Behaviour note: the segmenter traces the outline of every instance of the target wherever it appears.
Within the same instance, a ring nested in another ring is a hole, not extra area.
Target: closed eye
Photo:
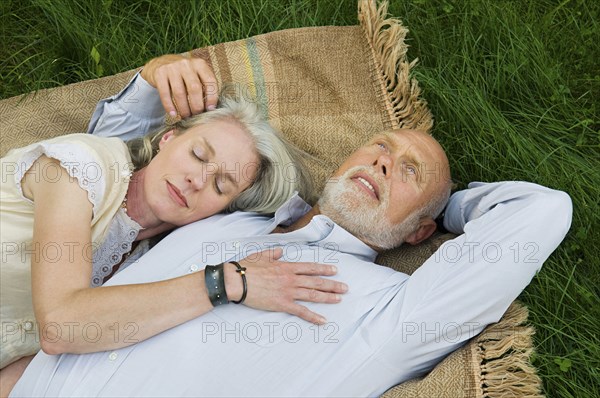
[[[214,184],[215,190],[219,196],[224,194],[222,186],[223,185],[225,184],[225,179],[219,176],[220,177],[214,178]]]
[[[202,150],[198,148],[192,148],[191,153],[191,155],[197,159],[202,162],[206,162],[206,159],[204,158],[204,154]]]

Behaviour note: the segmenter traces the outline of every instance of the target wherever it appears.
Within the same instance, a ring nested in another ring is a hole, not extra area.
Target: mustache
[[[361,172],[367,175],[372,178],[377,185],[379,190],[379,197],[384,198],[387,191],[387,187],[384,180],[379,176],[377,174],[372,166],[354,166],[344,172],[341,176],[333,177],[328,180],[328,183],[334,183],[341,182],[346,183],[350,181],[351,177]]]
[[[384,179],[377,175],[371,167],[361,165],[355,166],[345,171],[342,175],[328,178],[323,192],[324,196],[328,190],[330,193],[337,192],[333,195],[340,195],[339,198],[344,198],[351,201],[360,206],[368,206],[369,210],[386,211],[389,207],[390,203],[389,192],[389,188],[385,183]],[[369,202],[360,194],[360,189],[352,179],[352,177],[359,173],[369,176],[378,187],[378,203]],[[367,207],[362,210],[367,211]],[[361,204],[357,203],[358,200]]]

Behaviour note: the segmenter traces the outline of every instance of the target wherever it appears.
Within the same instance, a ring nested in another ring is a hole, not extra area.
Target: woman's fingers
[[[271,267],[273,272],[272,277],[280,277],[280,287],[289,291],[296,289],[310,289],[321,292],[338,293],[344,293],[348,291],[348,286],[344,283],[329,279],[322,278],[319,276],[334,276],[337,272],[337,267],[333,265],[307,262],[299,262],[295,263],[278,261],[281,257],[283,252],[281,248],[277,248],[256,253],[241,261],[247,265],[251,265]],[[332,302],[333,298],[328,296],[317,296],[324,298],[321,300],[307,300],[305,301],[326,302]],[[304,300],[301,297],[296,299]]]
[[[294,273],[298,275],[316,275],[331,276],[337,274],[337,267],[333,265],[323,264],[317,263],[303,262],[291,263],[281,262],[282,265],[287,266],[293,267]]]
[[[314,276],[297,276],[295,285],[299,288],[304,290],[308,290],[322,292],[338,293],[341,294],[348,292],[348,286],[344,283],[333,280],[327,279],[322,278]],[[316,301],[314,300],[306,300],[309,301]]]
[[[316,313],[311,311],[306,307],[296,303],[292,303],[287,311],[289,314],[294,315],[311,323],[321,325],[327,323],[326,318]]]
[[[342,299],[341,295],[337,293],[328,292],[322,291],[315,289],[307,289],[303,288],[301,289],[297,289],[295,297],[296,300],[302,301],[319,303],[332,304],[339,303]]]
[[[261,252],[261,254],[263,253],[267,253],[269,254],[271,259],[275,260],[279,260],[282,257],[283,253],[283,249],[279,247],[275,248],[273,248],[273,249]]]
[[[277,248],[255,253],[240,261],[241,266],[247,267],[246,273],[248,294],[245,304],[254,308],[272,311],[286,312],[313,323],[318,324],[326,323],[325,318],[297,302],[328,303],[332,304],[340,302],[342,294],[348,291],[348,286],[344,283],[324,277],[336,275],[337,267],[328,264],[324,264],[304,262],[294,263],[279,261],[283,252],[281,248]]]
[[[283,249],[277,247],[253,253],[249,255],[241,261],[251,264],[260,266],[264,266],[282,264],[277,261],[281,258],[283,254]]]

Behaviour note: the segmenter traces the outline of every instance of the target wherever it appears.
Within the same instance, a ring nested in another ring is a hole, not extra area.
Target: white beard
[[[394,225],[388,220],[385,214],[389,206],[389,194],[386,190],[385,185],[364,166],[356,166],[346,171],[342,176],[329,179],[318,202],[321,213],[327,216],[339,225],[367,244],[382,249],[389,249],[400,246],[409,235],[416,230],[419,224],[419,218],[417,212],[412,214],[400,224]],[[379,196],[380,200],[377,204],[365,198],[365,193],[349,178],[360,171],[370,175],[379,187]]]

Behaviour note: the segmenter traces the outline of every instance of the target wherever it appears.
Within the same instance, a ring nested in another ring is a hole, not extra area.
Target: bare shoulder
[[[28,199],[34,201],[41,199],[45,201],[53,202],[53,199],[59,199],[71,203],[89,203],[86,191],[80,187],[76,179],[72,177],[57,159],[49,157],[45,155],[41,155],[33,164],[25,174],[21,182],[22,191],[24,196]]]

